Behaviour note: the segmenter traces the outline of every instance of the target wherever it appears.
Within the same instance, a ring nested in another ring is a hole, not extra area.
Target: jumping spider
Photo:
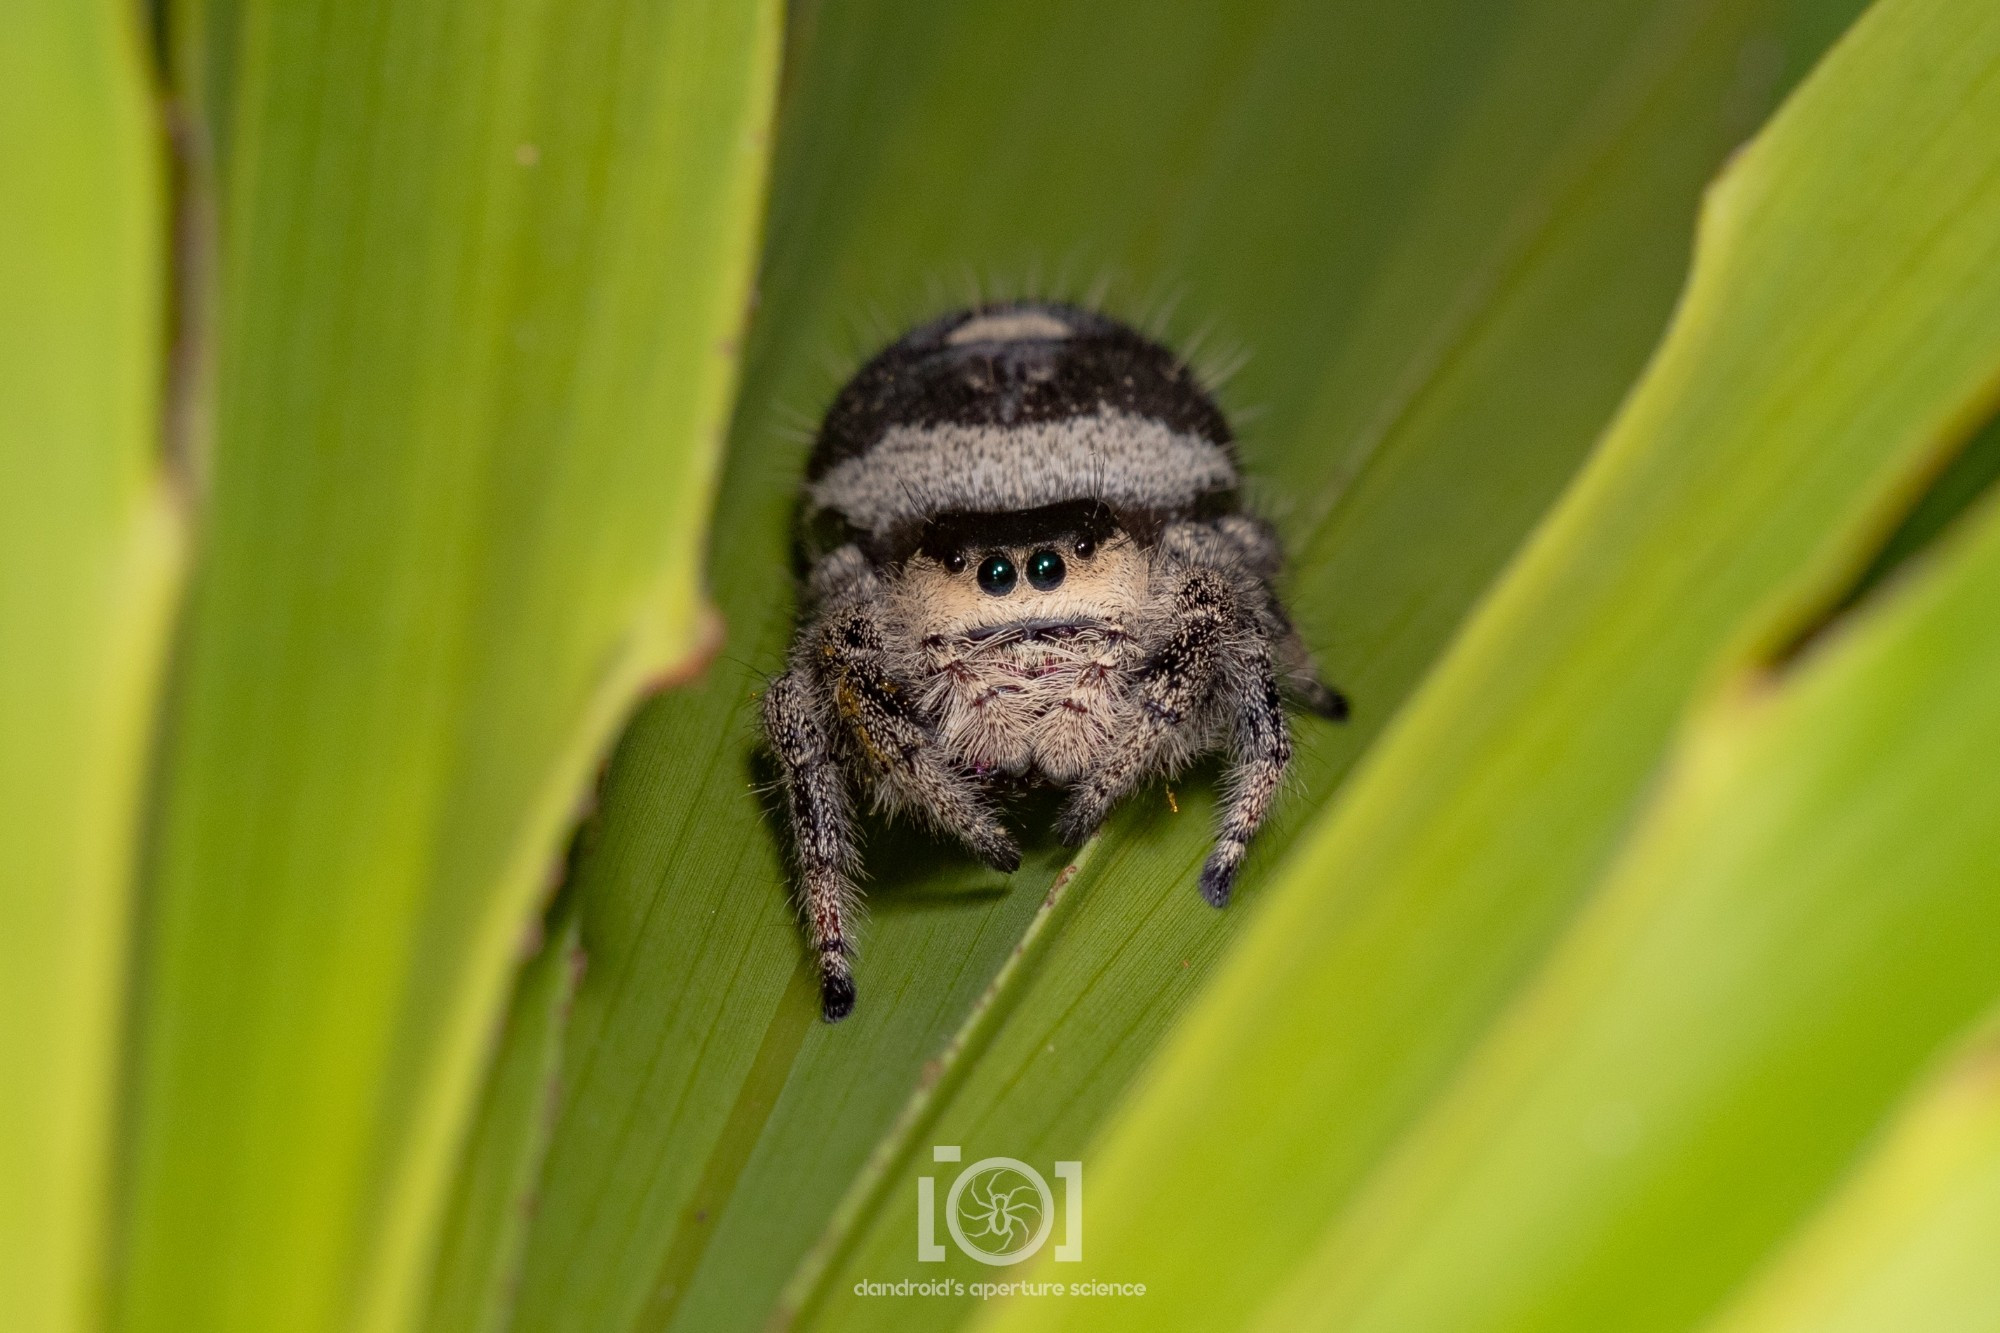
[[[1106,316],[1065,305],[1019,302],[959,312],[916,329],[864,364],[828,409],[806,471],[802,542],[811,567],[789,665],[764,696],[763,713],[795,837],[802,911],[818,963],[823,1017],[834,1022],[850,1012],[856,995],[849,963],[857,794],[961,840],[989,865],[1012,871],[1020,856],[994,805],[1007,788],[1037,782],[1069,789],[1057,830],[1066,843],[1082,842],[1127,793],[1213,749],[1231,759],[1217,842],[1199,877],[1205,899],[1225,906],[1246,847],[1270,807],[1292,754],[1283,694],[1325,717],[1345,717],[1345,699],[1322,683],[1270,585],[1282,561],[1272,529],[1237,509],[1238,474],[1228,422],[1185,364],[1164,348]]]

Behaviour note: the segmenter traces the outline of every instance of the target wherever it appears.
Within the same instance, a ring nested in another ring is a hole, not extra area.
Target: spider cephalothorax
[[[1228,423],[1186,365],[1164,348],[1104,315],[1051,303],[1012,303],[957,313],[916,329],[866,363],[829,408],[807,470],[802,528],[810,572],[789,667],[765,695],[764,714],[795,838],[802,908],[818,961],[824,1016],[840,1019],[854,1004],[850,951],[855,796],[925,821],[1004,870],[1020,856],[993,808],[1001,784],[1045,783],[1069,790],[1057,831],[1081,842],[1134,787],[1218,748],[1232,761],[1217,843],[1200,876],[1204,897],[1224,906],[1245,850],[1278,788],[1292,753],[1283,694],[1327,716],[1345,716],[1345,700],[1321,683],[1270,586],[1281,560],[1272,530],[1237,509],[1238,475]]]

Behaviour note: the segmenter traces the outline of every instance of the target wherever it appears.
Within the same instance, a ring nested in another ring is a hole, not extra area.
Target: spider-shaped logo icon
[[[953,1237],[968,1255],[988,1264],[1011,1264],[1037,1251],[1045,1240],[1053,1223],[1054,1201],[1046,1181],[1029,1165],[1009,1158],[988,1158],[967,1169],[954,1184],[946,1203],[946,1221]]]
[[[1034,1184],[1009,1168],[997,1168],[983,1173],[972,1181],[959,1205],[959,1213],[967,1239],[981,1242],[981,1247],[995,1253],[1009,1252],[1019,1247],[1032,1233],[1044,1210]]]

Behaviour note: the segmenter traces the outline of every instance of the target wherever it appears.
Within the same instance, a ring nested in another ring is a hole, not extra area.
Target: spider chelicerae
[[[1238,508],[1239,475],[1228,422],[1188,365],[1162,346],[1103,314],[1053,303],[1014,302],[961,311],[915,329],[862,366],[828,409],[808,465],[801,527],[810,570],[788,667],[766,692],[763,712],[795,842],[800,906],[818,965],[823,1017],[836,1021],[852,1011],[857,798],[929,824],[1004,871],[1020,857],[995,803],[1007,788],[1040,783],[1068,790],[1056,830],[1067,843],[1082,842],[1132,790],[1219,748],[1230,762],[1216,842],[1199,877],[1205,899],[1225,906],[1247,846],[1269,809],[1293,752],[1285,699],[1328,717],[1346,716],[1345,698],[1322,682],[1272,588],[1282,557],[1272,529]]]

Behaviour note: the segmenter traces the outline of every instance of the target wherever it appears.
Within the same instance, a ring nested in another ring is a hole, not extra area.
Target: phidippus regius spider
[[[1270,586],[1282,560],[1272,529],[1237,508],[1238,475],[1228,422],[1186,364],[1164,348],[1107,316],[1059,304],[1020,302],[960,312],[920,327],[875,356],[840,391],[818,433],[804,488],[803,539],[810,569],[789,666],[764,695],[764,716],[795,839],[803,914],[817,958],[824,1018],[844,1018],[855,1001],[849,959],[856,862],[854,798],[919,818],[1005,871],[1020,857],[994,806],[1006,789],[1035,782],[1069,789],[1057,832],[1068,843],[1082,842],[1128,792],[1217,748],[1231,760],[1217,841],[1199,877],[1207,901],[1224,906],[1249,841],[1266,815],[1292,754],[1284,696],[1330,718],[1346,716],[1343,696],[1323,684]]]

